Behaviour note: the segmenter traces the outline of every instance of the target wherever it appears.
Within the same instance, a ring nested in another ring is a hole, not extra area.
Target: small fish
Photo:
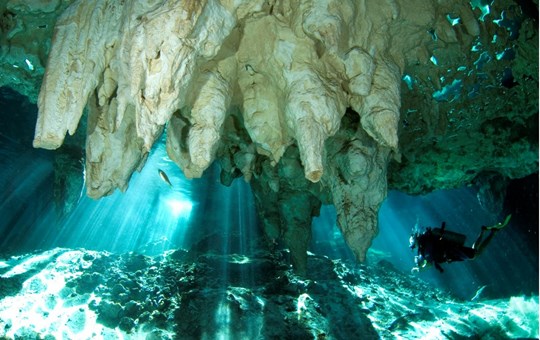
[[[172,187],[172,185],[168,177],[165,172],[160,169],[158,169],[159,177],[160,175],[161,179],[171,187]]]
[[[478,300],[480,297],[482,293],[487,286],[488,285],[485,285],[483,286],[477,290],[475,295],[474,296],[471,300],[472,301]]]

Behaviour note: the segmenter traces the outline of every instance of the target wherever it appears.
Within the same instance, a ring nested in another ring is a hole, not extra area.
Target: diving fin
[[[502,223],[497,223],[496,225],[489,227],[488,227],[485,229],[492,230],[490,229],[495,229],[499,230],[507,226],[510,220],[512,215],[510,214],[509,214]]]

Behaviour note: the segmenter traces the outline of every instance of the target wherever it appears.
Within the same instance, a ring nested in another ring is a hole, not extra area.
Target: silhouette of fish
[[[172,185],[166,173],[160,169],[158,169],[158,172],[161,179],[171,187],[172,187]]]

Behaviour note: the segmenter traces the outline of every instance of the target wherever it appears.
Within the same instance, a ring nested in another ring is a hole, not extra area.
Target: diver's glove
[[[423,256],[419,255],[417,256],[415,256],[415,268],[414,266],[411,270],[411,273],[418,273],[418,272],[426,267],[428,263]]]

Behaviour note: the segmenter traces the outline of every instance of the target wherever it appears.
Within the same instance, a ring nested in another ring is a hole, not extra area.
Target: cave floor
[[[55,248],[16,256],[0,260],[0,339],[212,339],[361,339],[420,338],[439,339],[467,337],[494,338],[538,338],[538,296],[528,297],[522,296],[496,300],[462,301],[443,291],[434,288],[412,275],[397,271],[390,263],[383,260],[374,265],[357,265],[310,254],[308,262],[308,278],[301,278],[293,274],[287,261],[288,253],[284,251],[274,253],[262,252],[250,255],[204,253],[194,254],[181,250],[172,250],[153,257],[132,253],[118,254],[80,249]]]

